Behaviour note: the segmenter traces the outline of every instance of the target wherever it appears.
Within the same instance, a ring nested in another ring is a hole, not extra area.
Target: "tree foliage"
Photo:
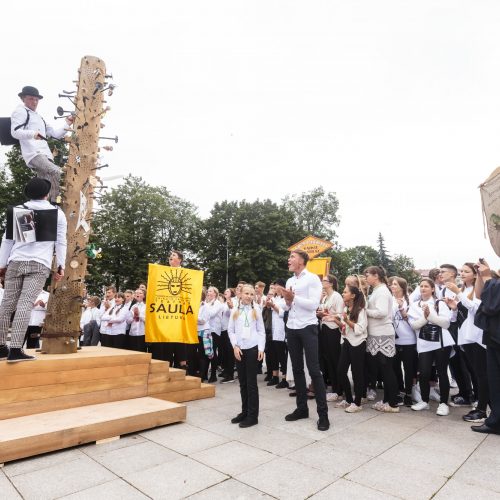
[[[297,226],[302,232],[304,237],[310,234],[334,242],[336,239],[335,227],[337,227],[340,221],[338,215],[339,203],[335,193],[331,192],[326,192],[322,187],[318,187],[308,192],[305,192],[299,195],[286,196],[283,200],[283,205],[290,213],[294,219]]]
[[[98,291],[102,286],[112,284],[122,289],[135,287],[147,278],[148,264],[158,262],[166,263],[168,259],[168,252],[175,248],[192,251],[191,242],[199,224],[196,208],[192,204],[173,195],[165,187],[153,187],[146,184],[140,177],[128,176],[122,185],[105,193],[99,201],[99,208],[92,223],[92,242],[102,249],[102,258],[91,261],[89,266],[91,290]]]

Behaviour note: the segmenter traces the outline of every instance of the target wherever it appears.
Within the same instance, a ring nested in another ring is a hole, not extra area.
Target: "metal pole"
[[[228,237],[226,234],[226,287],[224,288],[228,289],[228,270],[229,264],[228,266],[229,258],[228,241]]]

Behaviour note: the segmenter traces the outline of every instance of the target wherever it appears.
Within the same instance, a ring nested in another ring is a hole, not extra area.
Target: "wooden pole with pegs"
[[[64,174],[62,208],[66,216],[68,224],[67,240],[68,244],[64,277],[59,283],[52,279],[49,291],[51,292],[42,334],[42,352],[49,354],[75,353],[77,349],[87,266],[86,249],[90,234],[90,223],[93,205],[93,192],[96,181],[95,174],[98,157],[98,143],[103,111],[103,93],[95,90],[105,86],[106,70],[104,62],[97,57],[85,56],[81,61],[76,95],[74,99],[75,106],[73,132],[68,138],[69,146],[69,154],[67,162],[63,168]]]

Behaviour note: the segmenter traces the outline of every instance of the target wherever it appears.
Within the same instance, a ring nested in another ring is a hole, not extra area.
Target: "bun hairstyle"
[[[256,292],[255,291],[253,286],[248,284],[244,284],[241,290],[241,294],[245,289],[249,289],[254,293]],[[252,314],[252,318],[257,321],[257,313],[254,307],[254,301],[251,302]],[[233,316],[233,320],[237,320],[239,316],[241,307],[241,303],[239,308],[234,311]]]

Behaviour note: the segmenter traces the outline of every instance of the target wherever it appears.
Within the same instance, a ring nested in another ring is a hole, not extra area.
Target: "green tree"
[[[385,241],[381,233],[379,232],[377,240],[378,246],[377,254],[378,256],[378,260],[377,265],[382,266],[386,271],[388,276],[394,274],[394,266],[390,256],[385,246]]]
[[[337,276],[342,284],[346,276],[353,274],[362,274],[365,268],[373,265],[377,265],[378,261],[378,255],[376,250],[369,246],[355,246],[344,250],[334,251],[333,253],[331,267],[332,273],[337,275]]]
[[[6,154],[7,161],[4,168],[0,172],[0,234],[4,232],[6,223],[5,216],[7,205],[15,205],[27,201],[24,192],[24,188],[27,182],[34,176],[34,172],[27,166],[21,154],[20,146],[13,146]],[[54,153],[54,160],[57,165],[61,165],[64,160],[64,155],[67,154],[67,145],[63,141],[50,139],[49,144]]]
[[[184,250],[188,253],[193,251],[191,242],[199,224],[196,208],[190,203],[171,194],[166,188],[147,185],[140,177],[128,176],[121,185],[106,192],[99,200],[99,208],[92,223],[92,242],[102,249],[102,258],[89,261],[89,290],[97,294],[103,285],[113,284],[122,289],[135,287],[147,278],[148,263],[160,262],[166,263],[169,251],[175,248]]]
[[[233,286],[238,280],[253,282],[261,280],[268,284],[276,278],[288,276],[287,263],[287,248],[300,238],[301,232],[296,226],[290,212],[269,200],[251,202],[231,202],[225,201],[215,204],[210,216],[203,224],[203,244],[201,248],[202,266],[206,271],[205,282],[224,289],[226,282],[226,256],[229,256],[227,270],[229,286]]]
[[[404,278],[413,289],[417,286],[419,281],[420,275],[415,271],[415,267],[413,259],[402,254],[398,254],[394,256],[392,261],[394,268],[394,275]]]
[[[296,226],[300,229],[304,237],[310,234],[333,242],[336,238],[335,228],[339,225],[340,220],[338,216],[339,202],[334,192],[326,192],[322,187],[318,187],[308,192],[305,192],[299,195],[286,196],[283,200],[283,207],[288,210],[294,218]]]

